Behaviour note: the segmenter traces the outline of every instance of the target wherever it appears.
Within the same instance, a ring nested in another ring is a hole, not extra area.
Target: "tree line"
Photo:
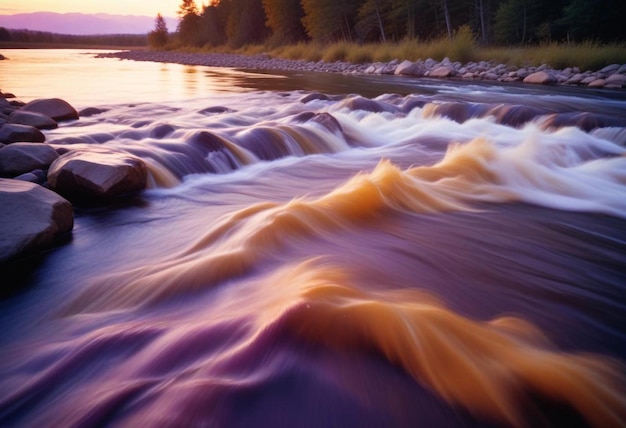
[[[459,27],[468,26],[479,43],[504,45],[533,44],[550,41],[569,41],[620,42],[626,40],[623,24],[626,20],[626,1],[622,0],[217,0],[199,10],[193,0],[182,0],[179,10],[180,20],[176,35],[179,44],[193,46],[211,46],[228,45],[234,47],[265,42],[278,45],[312,40],[322,42],[348,41],[358,43],[395,41],[414,39],[425,41],[443,37],[451,37]],[[167,41],[167,29],[157,17],[157,25],[150,40],[153,45],[164,45]]]
[[[148,42],[146,34],[126,34],[96,35],[71,35],[21,29],[7,29],[0,26],[0,42],[6,42],[63,45],[83,45],[106,46],[146,46]]]

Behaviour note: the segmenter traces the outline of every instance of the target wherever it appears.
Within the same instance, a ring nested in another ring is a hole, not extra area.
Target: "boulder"
[[[0,148],[0,176],[5,177],[13,177],[38,169],[47,169],[55,159],[59,157],[58,153],[50,146],[46,144],[36,143],[14,143]]]
[[[91,152],[72,151],[61,156],[52,163],[48,172],[48,178],[49,186],[54,190],[71,198],[82,199],[112,198],[135,193],[144,189],[147,182],[147,169],[145,165],[140,159],[123,153],[101,152],[89,151]]]
[[[553,84],[557,82],[555,76],[545,71],[537,71],[525,77],[523,80],[524,83],[541,84]]]
[[[68,103],[66,101],[56,98],[51,98],[49,99],[39,99],[31,101],[22,107],[23,110],[28,111],[38,112],[50,117],[56,121],[74,120],[79,118],[78,112]]]
[[[454,70],[452,67],[444,65],[445,66],[440,66],[431,71],[429,75],[431,77],[441,78],[445,78],[454,76]]]
[[[395,70],[394,74],[398,75],[415,76],[421,76],[425,73],[422,65],[416,62],[404,61],[398,65]]]
[[[605,80],[605,84],[607,87],[611,87],[620,88],[626,86],[626,75],[615,73],[610,76],[606,79]]]
[[[608,65],[601,69],[600,72],[603,73],[610,74],[618,71],[620,67],[620,65],[618,64],[610,64],[612,65]]]
[[[0,55],[0,60],[6,60],[7,58],[1,54]]]
[[[605,80],[603,79],[596,79],[588,84],[588,87],[595,88],[603,88],[605,85]]]
[[[594,75],[589,75],[580,81],[581,84],[586,85],[587,85],[593,82],[598,79],[598,77]]]
[[[12,112],[8,119],[8,123],[14,123],[18,124],[34,126],[38,129],[54,129],[58,127],[57,122],[48,116],[44,114],[35,112],[24,111],[20,109]]]
[[[6,123],[0,127],[0,143],[9,144],[17,142],[45,142],[45,137],[43,133],[35,127],[28,125],[12,124]]]
[[[23,181],[4,179],[0,179],[0,231],[0,264],[22,256],[50,248],[57,240],[71,231],[73,227],[73,212],[72,205],[66,200],[57,194],[39,185]]]

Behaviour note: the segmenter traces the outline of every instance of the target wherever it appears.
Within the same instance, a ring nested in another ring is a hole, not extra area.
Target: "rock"
[[[56,121],[62,121],[79,119],[78,113],[70,104],[63,100],[56,98],[52,98],[50,99],[39,99],[31,101],[22,107],[23,110],[28,111],[32,111],[45,114]]]
[[[622,64],[624,65],[621,65],[617,71],[617,73],[622,74],[626,74],[626,64]]]
[[[553,84],[557,82],[555,76],[545,71],[537,71],[537,72],[530,74],[524,78],[523,83],[541,84]]]
[[[412,70],[415,65],[416,64],[410,61],[406,60],[397,65],[394,74],[399,75],[410,75]]]
[[[0,97],[4,98],[5,99],[12,99],[17,97],[12,93],[6,93],[0,92]]]
[[[597,88],[603,88],[605,85],[605,80],[603,79],[596,79],[588,84],[588,87]]]
[[[73,227],[73,212],[72,205],[66,200],[57,194],[39,185],[24,181],[5,179],[0,179],[0,231],[0,263],[4,263],[18,257],[50,248],[57,240],[71,231]]]
[[[609,87],[613,87],[620,88],[626,86],[626,75],[615,73],[610,76],[606,79],[605,80],[605,86]]]
[[[5,177],[12,177],[38,169],[47,169],[55,159],[59,157],[58,153],[50,146],[46,144],[34,143],[15,143],[6,146],[0,149],[0,176]]]
[[[7,58],[1,54],[0,55],[0,60],[6,60]]]
[[[53,162],[48,172],[48,181],[51,188],[56,191],[71,198],[82,199],[111,198],[139,192],[145,188],[147,181],[147,169],[145,165],[140,159],[126,154],[107,152],[89,152],[73,151],[63,155]]]
[[[47,175],[45,171],[38,169],[15,177],[12,179],[30,182],[42,185],[47,181]]]
[[[577,73],[568,79],[566,83],[571,84],[577,84],[581,82],[585,77],[583,74],[579,73]]]
[[[305,104],[312,101],[317,100],[321,100],[326,101],[331,100],[329,96],[325,94],[314,92],[316,93],[312,93],[305,96],[300,99],[300,102]],[[202,110],[201,113],[203,112]]]
[[[8,119],[8,123],[14,123],[18,124],[34,126],[38,129],[54,129],[58,127],[57,122],[48,116],[41,113],[19,110],[14,110],[10,115]]]
[[[584,85],[587,85],[592,82],[598,79],[595,75],[590,75],[592,76],[588,76],[581,80],[580,83]]]
[[[100,114],[105,112],[109,110],[105,109],[102,109],[93,107],[90,107],[83,109],[79,112],[79,116],[82,117],[88,117]]]
[[[430,72],[429,76],[432,77],[441,78],[445,78],[454,76],[454,71],[452,67],[448,66],[439,66]]]
[[[45,138],[44,134],[36,128],[29,125],[11,124],[7,123],[0,127],[0,142],[7,144],[18,142],[44,142]]]
[[[620,66],[619,64],[612,64],[606,66],[600,70],[598,70],[602,73],[611,74],[619,70]]]

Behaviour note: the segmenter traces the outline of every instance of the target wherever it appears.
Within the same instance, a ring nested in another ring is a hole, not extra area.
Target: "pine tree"
[[[150,45],[157,48],[160,48],[166,45],[168,41],[168,29],[165,20],[159,12],[155,20],[155,26],[154,30],[149,33],[148,38]]]

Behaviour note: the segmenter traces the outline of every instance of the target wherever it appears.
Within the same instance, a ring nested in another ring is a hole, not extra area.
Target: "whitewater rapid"
[[[375,97],[292,90],[213,94],[177,102],[97,105],[102,112],[47,133],[47,142],[60,151],[97,151],[129,154],[141,158],[149,168],[149,188],[138,198],[115,207],[78,207],[73,240],[46,255],[30,276],[28,291],[3,300],[0,321],[9,327],[0,349],[0,426],[416,426],[561,426],[572,423],[600,427],[621,426],[626,418],[624,364],[626,345],[624,290],[626,261],[626,101],[558,94],[524,96],[512,91],[471,87],[433,88],[431,94],[385,94]]]

